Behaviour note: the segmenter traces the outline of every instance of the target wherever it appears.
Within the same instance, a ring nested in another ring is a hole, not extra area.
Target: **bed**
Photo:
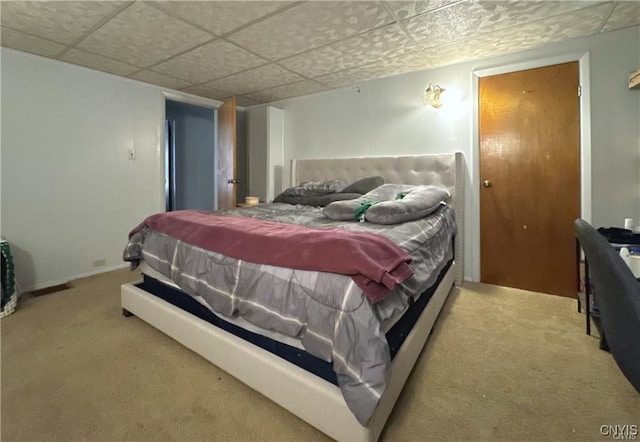
[[[374,175],[383,177],[385,182],[415,185],[435,185],[448,189],[451,196],[447,200],[447,210],[454,213],[457,226],[451,252],[455,259],[442,264],[437,277],[432,277],[437,283],[430,287],[429,296],[413,320],[411,329],[403,337],[402,343],[394,351],[381,393],[373,408],[364,415],[354,412],[353,404],[347,404],[344,391],[336,384],[307,366],[291,362],[262,346],[247,342],[247,337],[232,328],[249,329],[248,333],[261,332],[251,328],[249,323],[236,323],[230,328],[220,328],[204,318],[186,310],[179,302],[173,302],[170,297],[159,297],[149,288],[155,284],[180,290],[179,283],[171,287],[172,281],[150,268],[144,267],[145,282],[122,285],[121,293],[123,311],[127,315],[134,315],[160,330],[336,440],[377,440],[447,297],[454,284],[462,282],[463,231],[464,208],[463,183],[464,158],[459,152],[453,154],[306,160],[293,160],[291,164],[291,185],[309,181],[320,181],[330,178],[349,182]],[[268,211],[267,205],[260,210]]]

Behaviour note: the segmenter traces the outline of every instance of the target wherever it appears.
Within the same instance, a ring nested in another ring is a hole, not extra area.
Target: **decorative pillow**
[[[323,214],[329,218],[342,221],[357,220],[362,213],[361,207],[365,209],[364,218],[368,221],[379,224],[396,224],[423,217],[433,212],[439,207],[440,203],[451,195],[446,189],[435,186],[423,186],[388,184],[384,184],[354,200],[333,202],[323,209]]]
[[[379,176],[370,176],[356,181],[352,183],[342,190],[341,192],[346,193],[352,193],[365,194],[384,184],[384,179]]]
[[[397,194],[415,186],[392,184],[384,184],[377,187],[373,190],[353,200],[335,202],[328,205],[323,209],[323,214],[330,219],[342,221],[352,221],[357,219],[355,214],[363,203],[372,202],[377,202],[395,199]]]
[[[291,187],[282,192],[282,195],[289,196],[304,196],[323,195],[342,191],[343,189],[347,187],[347,183],[341,180],[337,179],[335,180],[331,180],[320,182],[306,182],[302,183],[297,186]]]
[[[281,194],[276,197],[273,201],[275,203],[279,203],[298,204],[302,205],[323,207],[335,201],[349,200],[357,198],[361,196],[361,194],[355,193],[345,193],[342,192],[338,193],[332,193],[323,195],[319,195],[301,196],[303,195],[292,196]]]
[[[385,201],[379,203],[372,206],[365,212],[365,220],[378,224],[397,224],[413,220],[424,217],[435,211],[446,198],[450,197],[450,193],[446,189],[435,186],[417,186],[416,188],[406,191],[401,199]]]

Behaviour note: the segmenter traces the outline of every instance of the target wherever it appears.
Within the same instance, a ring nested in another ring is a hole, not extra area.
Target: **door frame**
[[[579,98],[580,110],[580,217],[591,223],[592,208],[591,191],[591,119],[590,96],[589,52],[581,52],[531,60],[488,68],[480,68],[472,70],[472,92],[473,102],[472,125],[472,137],[470,181],[471,189],[471,238],[471,251],[472,261],[469,266],[471,270],[471,281],[480,282],[480,197],[479,158],[480,154],[479,131],[479,79],[484,77],[543,67],[552,65],[577,61],[579,68],[579,80],[581,88],[581,94]]]
[[[219,101],[171,90],[160,89],[160,124],[159,143],[158,147],[159,153],[159,158],[160,188],[162,189],[161,202],[159,212],[166,212],[165,197],[165,184],[168,179],[165,167],[166,162],[165,153],[166,134],[164,129],[166,117],[166,100],[179,102],[212,109],[214,110],[214,124],[217,129],[217,110],[223,103]],[[216,128],[214,143],[217,147],[217,130]],[[217,206],[217,196],[215,196],[216,200],[213,203]]]

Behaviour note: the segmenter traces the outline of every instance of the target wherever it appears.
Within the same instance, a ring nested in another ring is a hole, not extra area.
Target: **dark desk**
[[[590,281],[588,261],[585,255],[584,266],[584,276],[585,298],[586,333],[591,336],[591,319],[594,315],[595,311],[592,312],[592,308],[598,311],[598,318],[599,316],[599,312],[597,304],[595,302],[594,295]],[[618,252],[625,247],[631,251],[638,253],[640,253],[640,245],[636,244],[626,244],[610,242],[610,245]],[[580,262],[580,247],[579,242],[576,238],[578,262]],[[581,312],[581,303],[578,295],[578,312]],[[580,272],[578,269],[578,278],[580,278]]]

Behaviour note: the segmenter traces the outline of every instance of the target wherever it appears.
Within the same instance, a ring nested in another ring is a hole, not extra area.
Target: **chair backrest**
[[[629,268],[609,242],[588,223],[580,218],[574,222],[575,231],[588,263],[590,276],[600,312],[601,324],[610,350],[618,366],[636,390],[640,392],[640,285]]]

